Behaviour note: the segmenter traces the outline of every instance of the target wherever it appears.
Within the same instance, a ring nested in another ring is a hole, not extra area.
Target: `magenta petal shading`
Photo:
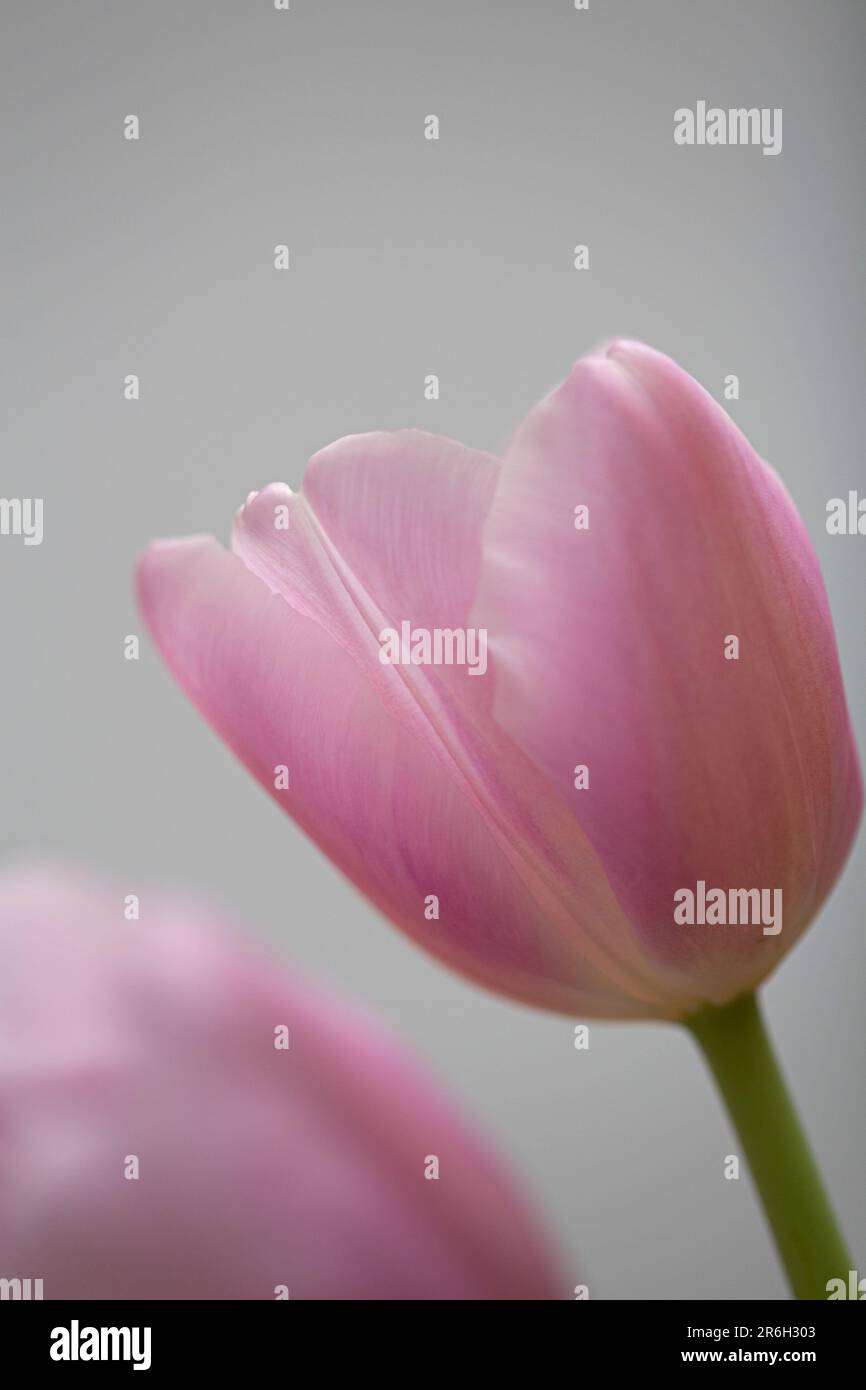
[[[26,869],[0,874],[0,1267],[5,1277],[40,1278],[45,1299],[274,1299],[283,1288],[291,1299],[535,1299],[564,1297],[542,1235],[498,1162],[413,1062],[366,1015],[236,943],[211,911],[184,899],[142,894],[140,921],[124,921],[124,889],[69,870]],[[423,1176],[433,1156],[439,1160],[438,1181]],[[287,1029],[288,1048],[274,1046],[280,1028]]]

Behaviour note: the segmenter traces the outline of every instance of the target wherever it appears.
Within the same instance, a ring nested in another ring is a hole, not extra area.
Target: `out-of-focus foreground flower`
[[[850,847],[861,807],[861,787],[825,592],[809,539],[787,492],[718,405],[669,358],[627,341],[584,359],[520,426],[503,460],[418,432],[349,436],[312,458],[299,495],[278,483],[251,497],[237,518],[231,555],[207,536],[160,543],[146,552],[139,569],[140,605],[163,657],[188,695],[264,786],[369,897],[420,944],[475,979],[529,1002],[582,1015],[679,1019],[752,991],[802,933],[831,889]],[[784,917],[731,922],[676,920],[677,893],[778,893]]]
[[[409,1298],[524,1299],[562,1296],[543,1240],[515,1190],[482,1144],[413,1064],[367,1018],[232,941],[211,913],[182,900],[143,898],[139,922],[125,921],[123,890],[77,872],[8,870],[0,876],[0,1279],[42,1279],[45,1299],[94,1298],[354,1299]]]

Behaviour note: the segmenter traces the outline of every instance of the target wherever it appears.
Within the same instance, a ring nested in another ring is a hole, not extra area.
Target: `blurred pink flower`
[[[863,795],[827,602],[815,556],[789,495],[719,406],[673,362],[641,344],[623,341],[577,363],[567,381],[528,414],[503,460],[418,432],[351,436],[313,457],[298,495],[278,483],[251,497],[237,518],[231,555],[208,536],[157,543],[141,559],[140,604],[158,647],[180,685],[259,780],[364,893],[420,944],[478,981],[529,1002],[583,1015],[674,1019],[753,990],[797,939],[832,888],[852,841]],[[701,882],[727,890],[782,889],[785,921],[779,934],[765,934],[760,923],[722,927],[674,923],[674,893]],[[382,633],[422,629],[485,631],[489,641],[488,667],[382,664]],[[724,657],[731,636],[739,641],[739,660]],[[589,787],[576,787],[581,766],[588,768]],[[287,766],[288,788],[274,775]]]
[[[418,1070],[367,1018],[225,937],[213,915],[185,901],[143,898],[140,922],[124,921],[124,891],[77,872],[22,870],[0,874],[0,1278],[43,1279],[44,1298],[273,1299],[281,1285],[292,1299],[530,1299],[562,1296],[537,1227],[485,1147]],[[424,1179],[425,1161],[434,1154],[439,1159],[439,1181]],[[276,1028],[288,1027],[289,1050],[275,1048]],[[135,1156],[140,1176],[125,1177]]]

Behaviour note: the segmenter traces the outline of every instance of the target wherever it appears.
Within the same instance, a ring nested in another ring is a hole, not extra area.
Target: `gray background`
[[[133,556],[153,536],[208,530],[227,540],[231,516],[248,492],[278,477],[297,487],[308,455],[345,432],[416,424],[492,450],[577,356],[614,332],[641,337],[674,355],[719,397],[726,372],[742,379],[731,413],[792,489],[822,560],[861,747],[866,746],[863,633],[866,540],[825,535],[826,499],[866,485],[862,244],[866,10],[859,0],[592,2],[586,14],[566,0],[294,0],[287,15],[265,0],[116,0],[86,3],[4,0],[0,97],[4,244],[2,496],[44,496],[46,535],[41,548],[1,539],[3,853],[39,850],[109,866],[133,892],[158,879],[202,886],[286,955],[340,981],[392,1022],[485,1125],[533,1187],[562,1250],[567,1289],[583,1271],[595,1297],[783,1297],[785,1287],[748,1180],[723,1181],[723,1155],[737,1149],[690,1041],[673,1027],[593,1025],[589,1053],[573,1051],[572,1024],[488,997],[433,964],[375,915],[252,782],[182,697],[147,644],[139,664],[122,660],[122,636],[141,630],[129,587]],[[771,1022],[848,1233],[866,1274],[863,960],[864,837],[823,917],[765,991]],[[676,148],[672,111],[702,98],[715,105],[784,107],[784,151],[774,159],[753,148]],[[122,117],[134,111],[143,125],[139,144],[122,139]],[[590,244],[590,272],[571,269],[575,242]],[[291,246],[291,272],[272,270],[276,242]],[[123,401],[123,376],[141,375],[141,401]],[[441,401],[423,400],[426,373],[441,374]],[[441,116],[439,144],[422,139],[426,114]]]

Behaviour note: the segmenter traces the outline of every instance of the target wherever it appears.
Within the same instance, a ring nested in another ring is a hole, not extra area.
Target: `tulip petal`
[[[493,714],[559,790],[597,850],[623,908],[640,930],[648,954],[718,1004],[755,985],[798,936],[829,890],[849,848],[860,811],[861,787],[825,592],[809,540],[787,492],[716,403],[670,360],[637,343],[618,343],[576,365],[568,379],[527,416],[509,449],[485,532],[483,578],[471,621],[487,625],[497,674]],[[784,916],[781,935],[764,935],[761,926],[676,926],[673,893],[700,880],[710,888],[783,888]],[[590,789],[572,789],[576,764],[590,767]],[[724,659],[726,637],[739,639],[739,660]],[[578,506],[588,507],[589,528],[578,529]]]
[[[251,569],[267,580],[294,605],[302,593],[307,597],[303,610],[316,617],[322,604],[319,589],[310,584],[309,554],[312,544],[303,529],[303,514],[313,514],[318,540],[365,589],[380,610],[393,622],[407,617],[420,626],[465,622],[477,585],[481,558],[480,531],[493,497],[500,466],[498,458],[448,439],[416,430],[354,435],[338,440],[312,457],[305,470],[302,491],[294,495],[282,484],[254,495],[237,516],[233,546]],[[275,527],[269,502],[287,498],[292,514],[287,534]]]

